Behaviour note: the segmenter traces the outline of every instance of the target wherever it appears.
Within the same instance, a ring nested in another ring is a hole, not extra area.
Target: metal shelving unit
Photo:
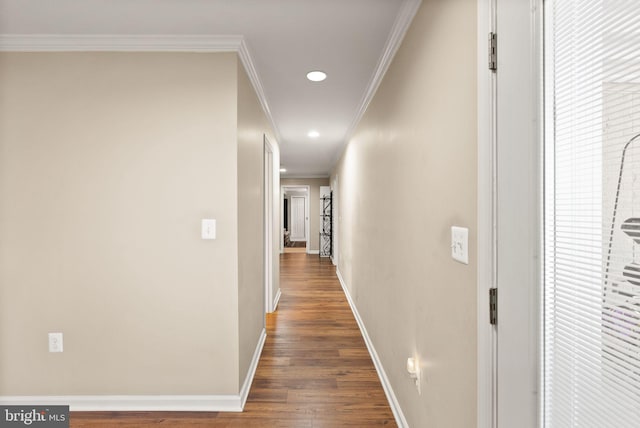
[[[319,257],[331,257],[333,254],[332,229],[332,192],[327,196],[320,197],[320,204],[321,208],[320,217],[321,225],[320,223],[319,244]]]

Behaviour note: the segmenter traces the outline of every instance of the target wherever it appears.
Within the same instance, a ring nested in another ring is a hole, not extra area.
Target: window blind
[[[636,0],[546,0],[545,5],[545,138],[543,376],[543,421],[545,427],[640,428],[640,137],[635,138],[640,132],[640,3]]]

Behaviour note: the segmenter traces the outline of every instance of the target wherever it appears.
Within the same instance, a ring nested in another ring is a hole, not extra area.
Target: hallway
[[[281,284],[282,296],[277,311],[267,317],[267,338],[248,399],[243,413],[208,413],[112,412],[72,413],[71,427],[115,426],[128,428],[161,425],[176,427],[312,427],[354,427],[397,426],[365,344],[329,259],[321,259],[317,256],[297,253],[281,254]]]

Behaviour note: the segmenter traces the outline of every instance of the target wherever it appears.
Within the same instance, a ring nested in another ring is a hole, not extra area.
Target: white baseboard
[[[83,396],[0,396],[0,405],[69,405],[71,411],[196,411],[219,412],[242,412],[248,396],[266,338],[266,333],[263,329],[254,354],[251,364],[240,393],[236,395],[128,395],[113,396],[109,395]]]
[[[244,383],[240,392],[240,396],[241,410],[244,408],[253,380],[266,339],[266,331],[264,328],[262,331],[257,345]]]
[[[313,255],[317,255],[319,254],[319,250],[309,250],[308,249],[307,254]]]
[[[340,271],[336,268],[336,273],[352,311],[362,334],[384,390],[386,396],[396,421],[397,425],[401,428],[408,428],[409,426],[393,390],[377,353],[369,336],[365,326],[361,318],[349,292]]]
[[[44,406],[69,405],[71,411],[200,411],[223,412],[242,412],[241,395],[179,395],[175,396],[163,395],[140,396],[142,395],[104,396],[6,396],[0,397],[0,405],[40,405]]]
[[[278,291],[274,299],[273,306],[273,311],[275,312],[277,309],[280,299],[282,295],[281,289],[278,289]]]

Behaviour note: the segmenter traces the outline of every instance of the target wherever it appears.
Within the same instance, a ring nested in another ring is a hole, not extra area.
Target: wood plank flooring
[[[73,412],[70,419],[70,427],[145,427],[158,425],[176,427],[278,427],[313,428],[397,426],[360,332],[335,274],[335,268],[328,259],[321,259],[316,255],[288,253],[281,255],[281,289],[283,294],[277,312],[267,316],[267,339],[245,408],[243,413],[186,412]]]

